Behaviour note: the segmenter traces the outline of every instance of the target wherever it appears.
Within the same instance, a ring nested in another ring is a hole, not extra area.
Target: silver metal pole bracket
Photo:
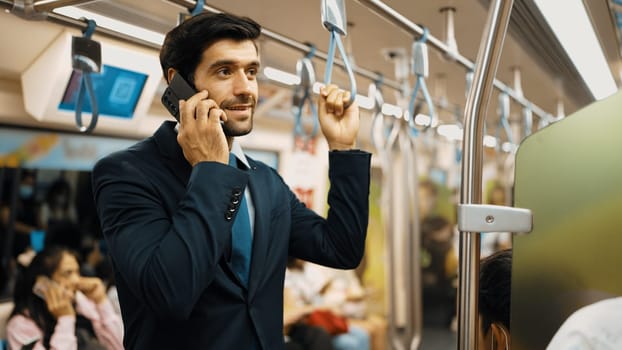
[[[44,20],[48,17],[46,13],[38,12],[35,8],[34,4],[34,0],[13,0],[13,7],[10,12],[15,15],[24,19],[31,20]]]
[[[477,204],[459,204],[457,214],[459,232],[531,232],[533,225],[533,216],[531,210],[527,209],[504,206]]]

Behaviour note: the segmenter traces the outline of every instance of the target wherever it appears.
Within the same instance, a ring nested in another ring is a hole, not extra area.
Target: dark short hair
[[[218,14],[206,12],[189,18],[167,33],[160,52],[160,61],[165,79],[168,80],[168,68],[174,68],[194,87],[194,73],[204,51],[217,41],[225,39],[240,41],[257,39],[261,31],[261,26],[251,19],[222,13]]]
[[[486,332],[492,323],[497,322],[502,323],[509,331],[510,327],[511,282],[512,254],[512,249],[507,249],[495,253],[482,260],[480,268],[479,304],[479,311],[482,321],[483,331]]]

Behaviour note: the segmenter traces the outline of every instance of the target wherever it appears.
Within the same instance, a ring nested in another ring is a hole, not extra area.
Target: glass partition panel
[[[512,349],[524,350],[545,349],[566,319],[580,308],[604,299],[614,298],[622,295],[622,94],[618,93],[608,99],[597,102],[534,134],[523,142],[517,153],[515,184],[515,206],[533,210],[534,228],[531,233],[514,237],[511,320]],[[598,319],[608,315],[604,312],[588,323],[576,325],[579,337],[585,340],[594,335],[588,333],[595,329]],[[581,317],[572,317],[577,322]]]

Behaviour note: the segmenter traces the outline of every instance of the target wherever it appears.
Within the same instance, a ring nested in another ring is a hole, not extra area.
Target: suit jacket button
[[[228,213],[225,213],[225,220],[227,221],[231,221],[233,217],[233,216],[230,212],[226,212]]]
[[[234,213],[236,211],[237,207],[233,205],[230,205],[228,208],[228,212],[230,213]]]
[[[234,197],[238,197],[240,196],[242,192],[240,188],[234,188],[232,192],[232,194]]]
[[[231,204],[236,205],[238,205],[240,201],[239,197],[235,197],[235,198],[231,200]]]

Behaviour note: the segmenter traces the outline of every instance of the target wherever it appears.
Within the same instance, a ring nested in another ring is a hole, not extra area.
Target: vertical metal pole
[[[465,111],[461,194],[461,204],[480,204],[482,197],[483,137],[486,112],[493,88],[493,84],[496,73],[511,12],[513,0],[493,0],[490,6],[486,25],[476,61],[473,84],[468,94]],[[480,239],[479,232],[461,232],[460,237],[459,260],[460,266],[459,271],[458,350],[477,350],[478,320],[479,259],[480,255]]]

